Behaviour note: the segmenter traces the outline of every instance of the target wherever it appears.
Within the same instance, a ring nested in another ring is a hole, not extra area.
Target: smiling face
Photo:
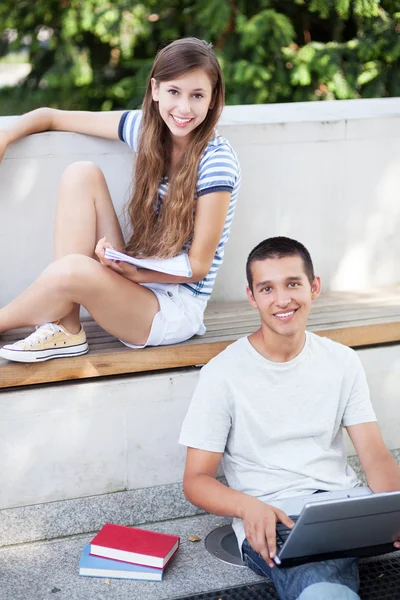
[[[253,278],[253,292],[247,287],[247,293],[250,304],[259,310],[262,322],[262,329],[264,333],[275,336],[278,343],[281,336],[288,338],[292,337],[297,339],[304,335],[307,320],[311,307],[311,302],[320,294],[320,279],[316,276],[311,284],[305,271],[303,260],[299,255],[276,258],[270,258],[254,261],[251,266]]]
[[[151,79],[152,93],[153,100],[158,103],[159,112],[174,138],[187,138],[189,141],[191,133],[206,119],[212,100],[212,86],[209,78],[203,69],[195,69],[180,77],[170,81],[157,82],[154,78]]]

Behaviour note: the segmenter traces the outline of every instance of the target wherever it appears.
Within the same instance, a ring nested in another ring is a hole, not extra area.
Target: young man
[[[354,445],[371,489],[375,492],[400,490],[400,470],[383,442],[370,400],[365,374],[356,353],[349,348],[306,331],[306,324],[312,302],[320,294],[320,278],[315,277],[311,257],[303,244],[289,238],[279,237],[265,240],[253,249],[247,260],[248,300],[260,313],[262,327],[248,337],[238,340],[204,367],[181,432],[180,443],[188,447],[184,481],[185,496],[194,504],[214,514],[236,517],[233,525],[246,564],[255,571],[272,579],[282,600],[310,600],[357,599],[358,581],[357,560],[352,558],[310,563],[290,568],[274,568],[276,522],[280,521],[291,528],[293,522],[285,513],[274,506],[281,498],[314,493],[319,490],[332,491],[354,487],[359,483],[354,472],[347,464],[343,436],[344,426]],[[222,459],[229,488],[216,480],[217,467]]]

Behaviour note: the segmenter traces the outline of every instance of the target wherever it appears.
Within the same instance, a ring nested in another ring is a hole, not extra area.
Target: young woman
[[[203,313],[223,257],[240,184],[240,168],[235,154],[227,141],[214,131],[224,104],[224,89],[222,73],[210,44],[194,38],[186,38],[171,43],[158,53],[151,72],[141,111],[101,113],[63,111],[45,108],[33,111],[23,116],[8,130],[0,133],[0,160],[10,143],[28,134],[48,130],[69,131],[124,141],[137,153],[134,192],[128,208],[132,229],[132,237],[125,243],[104,176],[99,167],[89,162],[72,163],[62,175],[58,198],[55,229],[55,260],[27,290],[0,311],[0,332],[28,325],[38,326],[35,332],[25,339],[0,349],[0,356],[9,360],[32,362],[83,354],[89,350],[85,333],[80,323],[79,310],[82,304],[103,328],[130,347],[176,343],[205,332]],[[170,258],[184,251],[189,255],[192,277],[178,277],[135,267],[131,264],[107,260],[103,254],[107,246],[138,257]]]

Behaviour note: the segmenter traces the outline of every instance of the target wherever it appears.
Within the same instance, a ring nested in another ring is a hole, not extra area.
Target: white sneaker
[[[85,332],[82,327],[78,334],[72,334],[66,331],[62,326],[57,323],[47,323],[35,329],[36,331],[23,340],[18,341],[13,344],[5,345],[0,351],[0,357],[13,361],[26,363],[44,361],[55,358],[59,358],[71,356],[78,356],[88,352],[88,346]]]

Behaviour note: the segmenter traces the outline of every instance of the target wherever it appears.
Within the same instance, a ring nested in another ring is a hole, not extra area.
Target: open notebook
[[[187,254],[183,253],[172,258],[166,259],[153,259],[147,258],[141,259],[130,256],[110,248],[105,248],[105,258],[113,260],[117,260],[127,262],[141,268],[152,270],[177,276],[190,277],[192,276],[192,272],[190,262]]]

